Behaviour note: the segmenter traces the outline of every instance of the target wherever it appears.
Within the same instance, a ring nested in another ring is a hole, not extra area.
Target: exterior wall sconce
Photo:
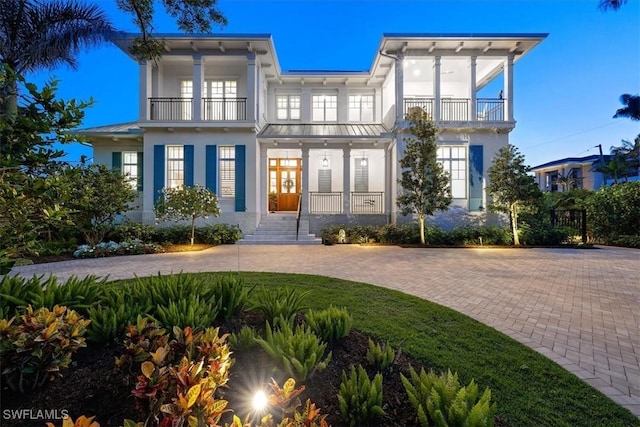
[[[322,167],[324,168],[328,168],[329,165],[329,161],[326,156],[326,151],[325,149],[324,157],[322,161]]]

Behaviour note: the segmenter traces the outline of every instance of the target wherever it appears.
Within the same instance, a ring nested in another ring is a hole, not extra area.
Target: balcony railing
[[[467,98],[442,98],[440,101],[440,121],[467,121],[471,120],[486,121],[504,121],[504,99],[480,98],[476,99],[475,118],[470,118],[470,107],[471,100]],[[404,111],[405,115],[413,108],[420,107],[428,114],[435,118],[435,98],[404,98]]]
[[[357,214],[379,214],[384,213],[384,192],[353,192],[351,195],[351,212]]]
[[[309,192],[310,200],[310,213],[334,214],[342,212],[343,208],[342,192]]]
[[[246,98],[202,98],[202,120],[215,121],[242,121],[246,120]],[[193,111],[193,98],[169,97],[156,97],[154,98],[149,98],[150,106],[150,116],[151,120],[171,121],[181,121],[192,120],[194,116]]]

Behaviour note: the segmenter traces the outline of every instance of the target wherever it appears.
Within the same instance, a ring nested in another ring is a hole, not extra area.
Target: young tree
[[[438,210],[445,210],[450,206],[452,198],[450,192],[448,175],[444,172],[443,167],[437,160],[437,149],[436,144],[437,128],[429,115],[420,108],[415,108],[410,111],[407,116],[410,137],[405,139],[406,146],[400,164],[403,169],[402,178],[398,181],[404,192],[397,198],[397,204],[403,215],[416,214],[419,220],[421,244],[426,244],[424,226],[426,216],[432,215]]]
[[[194,186],[183,186],[175,188],[167,188],[162,191],[162,195],[157,201],[154,207],[155,213],[158,218],[162,220],[191,220],[191,244],[194,245],[195,231],[195,219],[201,217],[205,218],[211,215],[219,217],[220,211],[216,194],[204,187],[196,185]]]
[[[543,196],[533,176],[529,175],[530,167],[524,164],[524,156],[511,144],[500,149],[495,157],[492,165],[488,170],[489,184],[486,191],[494,198],[489,205],[489,210],[496,212],[509,212],[514,241],[514,245],[519,245],[518,224],[518,214],[526,204],[534,205]]]

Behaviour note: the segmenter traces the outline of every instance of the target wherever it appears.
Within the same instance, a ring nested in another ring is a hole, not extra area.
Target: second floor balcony
[[[175,97],[155,97],[149,99],[150,119],[157,121],[189,121],[195,119],[194,102],[193,98]],[[201,106],[201,120],[206,121],[245,121],[247,117],[247,98],[203,98]]]
[[[498,98],[477,98],[472,106],[472,100],[468,98],[441,98],[439,111],[436,111],[436,102],[435,98],[426,97],[404,98],[404,115],[406,116],[412,108],[420,108],[432,117],[436,121],[475,121],[498,122],[505,121],[505,100]]]

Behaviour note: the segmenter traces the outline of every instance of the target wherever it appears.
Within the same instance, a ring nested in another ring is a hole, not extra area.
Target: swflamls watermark
[[[66,419],[69,417],[67,409],[30,409],[22,408],[20,409],[4,409],[2,412],[2,418],[6,420],[20,420],[37,421],[60,420]]]

